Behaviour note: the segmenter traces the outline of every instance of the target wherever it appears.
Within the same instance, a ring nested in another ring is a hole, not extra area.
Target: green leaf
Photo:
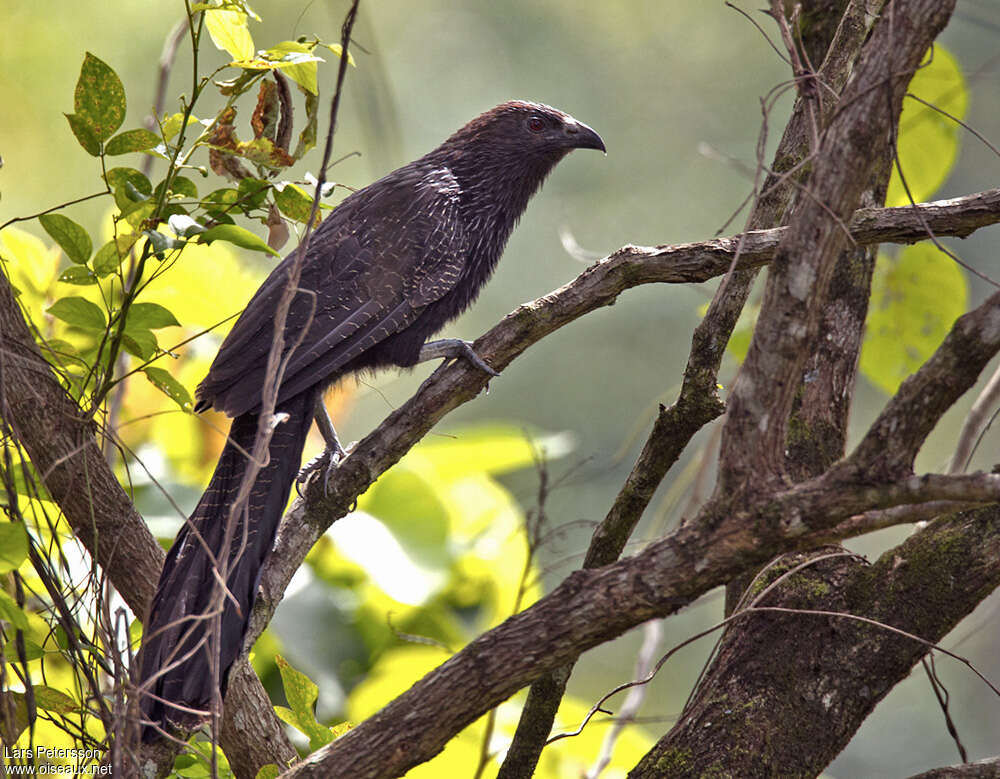
[[[249,250],[265,252],[275,256],[280,256],[278,252],[270,248],[265,241],[255,234],[237,225],[217,225],[200,234],[198,238],[200,243],[210,243],[215,240],[221,240]]]
[[[239,199],[239,194],[236,189],[230,188],[223,188],[212,192],[203,199],[202,203],[206,211],[213,219],[217,221],[221,218],[229,219],[228,223],[232,223],[229,215],[232,210]]]
[[[238,187],[238,200],[240,208],[248,215],[254,210],[263,206],[271,186],[268,182],[261,179],[251,178],[245,178],[240,181]]]
[[[158,329],[171,326],[176,326],[180,324],[172,313],[161,305],[151,302],[140,302],[131,304],[128,314],[129,327],[135,326],[150,329]]]
[[[62,215],[53,213],[42,215],[39,220],[43,228],[56,242],[72,262],[79,264],[84,264],[89,260],[92,249],[92,241],[84,228],[72,220]]]
[[[33,690],[36,702],[40,709],[64,715],[70,714],[80,710],[80,707],[72,697],[57,689],[42,685],[34,685]]]
[[[55,301],[48,311],[51,315],[71,325],[87,329],[104,330],[108,324],[103,310],[96,304],[81,297],[73,296],[68,296]]]
[[[148,366],[142,370],[146,375],[148,380],[172,399],[184,410],[190,410],[192,403],[190,395],[184,386],[179,382],[166,370],[153,366]]]
[[[277,764],[267,764],[269,765],[262,766],[256,775],[254,779],[276,779],[280,774],[280,770]]]
[[[94,131],[84,118],[76,114],[63,114],[65,115],[73,133],[84,150],[95,157],[100,155],[100,143]]]
[[[109,170],[106,175],[106,179],[107,183],[111,189],[116,190],[125,187],[126,183],[131,183],[134,188],[144,196],[148,196],[152,194],[153,190],[152,185],[147,177],[137,169],[126,167],[116,167]]]
[[[60,339],[50,338],[39,344],[44,357],[51,363],[55,365],[63,365],[67,360],[80,361],[76,347],[72,344],[66,341]],[[36,481],[35,488],[39,490],[43,489],[41,483]]]
[[[96,274],[88,267],[81,265],[74,265],[69,267],[60,274],[58,281],[71,284],[83,286],[94,284],[99,280]]]
[[[929,106],[908,97],[904,102],[900,119],[897,147],[900,166],[913,198],[916,202],[926,201],[938,190],[952,170],[958,155],[960,126],[952,119]],[[950,52],[936,43],[909,84],[908,92],[961,120],[965,117],[968,107],[968,90],[958,62]],[[886,198],[886,206],[907,205],[911,201],[894,166]]]
[[[25,659],[29,661],[44,657],[49,652],[35,642],[26,637],[24,638]],[[2,645],[2,651],[4,656],[9,659],[19,658],[15,641],[12,638]]]
[[[123,335],[123,345],[128,352],[143,360],[147,360],[154,356],[158,349],[158,343],[155,335],[149,330],[131,326],[131,323],[126,329]]]
[[[204,11],[205,24],[214,44],[218,49],[227,51],[235,61],[251,59],[254,55],[254,44],[247,24],[248,18],[246,14],[240,11],[209,8]]]
[[[149,199],[132,203],[129,207],[122,209],[122,214],[130,226],[137,229],[142,226],[145,221],[151,217],[156,208],[156,201],[151,198]]]
[[[5,574],[17,569],[28,556],[28,539],[25,527],[22,523],[6,522],[0,524],[0,575]]]
[[[4,691],[0,691],[0,737],[6,746],[16,744],[21,733],[27,728],[31,721],[29,716],[25,693]]]
[[[287,182],[282,189],[275,194],[275,203],[283,214],[303,224],[307,223],[311,212],[313,199],[300,188],[293,184]]]
[[[29,625],[27,615],[17,604],[15,600],[4,590],[0,589],[0,620],[6,621],[12,625],[17,629],[27,632],[29,629]]]
[[[75,115],[88,126],[98,141],[105,141],[111,137],[124,121],[126,110],[126,98],[124,88],[119,78],[112,68],[89,52],[85,57],[75,89],[74,100]]]
[[[305,95],[306,125],[299,135],[298,143],[293,154],[294,159],[299,160],[310,150],[315,147],[317,137],[319,102],[318,96],[303,89]]]
[[[51,499],[38,474],[31,463],[27,461],[21,460],[14,463],[11,473],[15,490],[19,495],[47,500]],[[68,346],[72,353],[72,347],[55,339],[50,340],[39,344],[40,348],[51,355],[54,350],[62,351],[61,346]]]
[[[183,197],[187,197],[196,199],[198,195],[197,187],[193,181],[183,176],[174,176],[170,183],[169,192],[175,195]],[[158,197],[162,191],[165,182],[161,181],[156,186],[153,192],[154,196]]]
[[[285,694],[291,708],[274,707],[278,716],[295,727],[310,739],[310,749],[314,751],[331,742],[334,738],[333,732],[315,719],[314,706],[318,696],[318,686],[304,674],[295,669],[279,654],[275,658],[281,677]]]
[[[964,275],[954,261],[931,244],[924,243],[905,248],[895,261],[883,255],[879,256],[874,275],[870,305],[860,359],[860,371],[874,384],[888,394],[894,394],[903,380],[921,366],[939,346],[956,319],[964,313],[967,305],[968,285]]]
[[[98,250],[93,260],[92,265],[94,272],[98,277],[102,278],[113,272],[118,268],[127,252],[120,252],[116,241],[112,240],[107,243]]]
[[[108,171],[106,179],[109,186],[113,191],[116,205],[123,211],[129,208],[137,201],[150,197],[153,191],[152,185],[147,177],[135,168],[119,167]]]
[[[163,135],[165,141],[170,141],[179,133],[183,123],[184,117],[183,113],[175,113],[163,121],[161,126]],[[188,125],[197,123],[198,120],[193,116],[189,116]]]
[[[143,151],[155,147],[160,141],[159,137],[147,129],[135,129],[117,135],[110,139],[106,145],[105,152],[109,155],[119,155],[131,152]]]

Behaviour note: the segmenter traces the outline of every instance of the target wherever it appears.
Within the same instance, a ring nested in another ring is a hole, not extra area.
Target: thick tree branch
[[[1000,774],[1000,757],[992,757],[979,761],[952,766],[936,768],[910,777],[910,779],[996,779]]]
[[[855,620],[817,616],[818,611],[850,614],[879,622],[936,643],[988,594],[1000,584],[1000,508],[995,506],[941,518],[869,566],[853,556],[824,560],[785,579],[761,605],[807,610],[809,614],[748,614],[727,632],[711,669],[676,727],[630,772],[630,779],[664,776],[666,766],[676,767],[675,775],[751,775],[816,776],[846,745],[860,723],[928,651],[927,645]],[[799,558],[781,559],[765,573],[769,580],[799,562]],[[791,734],[785,734],[789,722],[797,723]]]
[[[919,448],[947,409],[974,384],[980,373],[1000,348],[1000,292],[993,295],[977,308],[958,319],[942,345],[926,363],[903,383],[843,466],[872,478],[892,478],[910,471]]]
[[[286,777],[394,777],[437,754],[450,737],[535,678],[563,665],[583,652],[651,618],[672,613],[710,589],[728,581],[741,572],[798,546],[801,536],[801,522],[782,522],[781,517],[790,512],[790,496],[776,498],[781,512],[766,506],[739,516],[719,516],[689,524],[635,556],[601,568],[574,572],[553,592],[474,641],[366,721],[287,772]],[[813,501],[818,510],[810,526],[832,526],[845,517],[836,487],[826,495],[826,505]],[[982,488],[1000,501],[1000,476],[983,476]],[[910,500],[914,493],[904,485],[886,485],[884,496],[897,494],[900,500]],[[990,522],[991,543],[1000,543],[1000,527]]]
[[[156,583],[164,555],[102,459],[89,426],[80,420],[78,410],[52,376],[50,368],[38,352],[4,277],[0,283],[0,362],[4,374],[5,411],[55,499],[88,548],[136,613],[144,613]],[[725,273],[731,263],[739,241],[738,237],[672,247],[626,247],[586,271],[577,280],[512,313],[476,344],[492,365],[506,365],[531,344],[574,319],[611,302],[626,288],[652,282],[677,283],[703,281]],[[263,629],[294,570],[333,517],[342,516],[358,494],[451,409],[477,395],[483,376],[458,365],[439,369],[414,398],[363,442],[337,475],[342,489],[307,512],[304,502],[293,508],[279,538],[279,551],[267,566],[262,601],[258,600],[255,637]],[[922,206],[937,235],[966,235],[980,227],[1000,221],[1000,189]],[[924,237],[924,227],[911,208],[861,210],[852,225],[859,244],[887,240],[914,242]],[[778,243],[782,229],[748,233],[739,267],[754,267],[768,263]],[[233,755],[264,759],[262,748],[275,748],[275,754],[290,754],[273,736],[281,731],[276,724],[272,736],[244,731],[240,746],[226,750]],[[243,722],[259,722],[267,710],[262,690],[257,690]],[[230,686],[228,711],[237,716],[233,703],[244,697],[239,681]],[[94,539],[102,535],[114,543],[97,545]],[[78,438],[81,427],[88,427],[83,445]]]
[[[305,500],[296,501],[283,520],[274,552],[266,563],[245,649],[249,648],[267,625],[291,578],[316,540],[334,521],[346,515],[357,497],[449,412],[472,399],[486,386],[487,376],[460,362],[439,367],[414,395],[358,444],[330,481],[328,496],[314,488],[307,491]],[[491,365],[501,370],[537,341],[586,314],[610,304],[626,289],[648,283],[683,283],[704,281],[727,273],[742,239],[738,236],[697,243],[654,247],[627,246],[593,265],[565,286],[518,308],[475,342],[475,350]],[[1000,222],[1000,189],[925,206],[937,235],[967,234],[984,225]],[[925,235],[922,221],[909,208],[867,209],[859,213],[860,225],[855,239],[860,243],[880,243],[883,234],[891,234],[895,240],[916,241]],[[762,266],[769,261],[787,227],[746,233],[737,268]],[[974,211],[970,219],[962,216],[965,205]]]
[[[583,567],[596,567],[616,561],[660,483],[697,430],[724,410],[717,393],[717,374],[727,345],[760,268],[732,270],[717,289],[704,318],[695,329],[679,400],[667,410],[662,407],[647,441],[608,514],[594,532]],[[800,94],[774,155],[774,160],[745,225],[748,231],[782,225],[795,192],[794,181],[804,175],[800,167],[810,150],[811,129],[818,109],[822,113],[822,100],[817,106],[814,95]],[[514,736],[497,779],[518,779],[531,776],[548,737],[572,670],[568,665],[536,681],[531,687]],[[819,22],[801,35],[803,46],[815,58],[824,57],[833,39],[840,58],[828,56],[824,76],[839,90],[862,43],[867,21],[859,12],[860,2],[835,1],[836,12],[827,0],[805,3],[805,13]],[[837,19],[843,6],[851,7],[838,24]],[[758,179],[762,172],[762,159],[757,170]]]
[[[770,269],[768,283],[753,340],[730,399],[723,440],[718,493],[731,495],[741,490],[765,491],[783,479],[787,426],[805,361],[814,353],[836,261],[851,239],[846,225],[882,156],[897,124],[907,83],[930,44],[951,15],[954,1],[896,0],[888,4],[865,47],[829,125],[824,128],[806,189],[792,213],[789,225]]]
[[[135,614],[144,616],[152,598],[165,555],[108,466],[97,444],[93,422],[84,418],[77,405],[56,380],[48,363],[42,356],[14,298],[7,276],[0,272],[0,413],[21,442],[50,494],[81,541]],[[295,759],[296,753],[288,740],[265,691],[248,665],[233,672],[234,705],[227,709],[221,742],[239,776],[254,776],[263,765]]]
[[[713,587],[727,582],[743,571],[815,539],[815,535],[866,510],[940,499],[1000,501],[1000,475],[990,474],[913,476],[881,483],[860,472],[834,470],[813,480],[791,487],[736,510],[718,500],[709,503],[696,520],[633,557],[598,569],[577,571],[548,596],[477,639],[374,716],[288,772],[288,776],[392,777],[433,756],[454,734],[533,679],[562,666],[582,652],[646,620],[671,613]],[[1000,351],[1000,293],[959,320],[953,328],[964,336],[949,336],[921,372],[952,364],[972,377],[980,367],[975,360],[960,357],[982,353],[981,338]],[[368,463],[376,456],[375,444],[400,445],[389,433],[409,415],[410,424],[426,424],[425,416],[434,406],[420,408],[447,381],[428,381],[414,398],[364,441],[343,464],[347,467],[360,450]],[[317,502],[295,506],[288,518],[302,531],[319,532],[307,522],[321,504]],[[273,606],[274,586],[278,579],[272,579],[257,605],[264,610]],[[279,545],[283,566],[294,547],[286,536]],[[898,410],[899,414],[916,415],[922,406]]]

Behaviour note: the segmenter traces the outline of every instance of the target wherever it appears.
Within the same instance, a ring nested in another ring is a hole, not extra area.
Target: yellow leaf
[[[207,9],[205,13],[205,23],[213,42],[218,49],[227,51],[235,61],[247,60],[253,57],[255,51],[253,41],[247,25],[248,18],[246,14],[240,11],[217,9]]]

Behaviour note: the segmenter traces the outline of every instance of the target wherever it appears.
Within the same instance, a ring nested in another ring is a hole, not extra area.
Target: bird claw
[[[328,448],[301,468],[296,479],[296,490],[299,496],[302,497],[304,488],[315,478],[317,473],[322,472],[324,497],[329,495],[329,481],[333,474],[338,470],[340,465],[354,448],[355,444],[351,444],[345,449],[339,446],[335,451]]]
[[[500,373],[487,364],[473,349],[470,342],[466,341],[460,341],[461,344],[459,357],[468,361],[478,368],[492,377],[498,377]]]

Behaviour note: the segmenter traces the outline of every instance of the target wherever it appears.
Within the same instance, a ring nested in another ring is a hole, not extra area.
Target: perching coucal
[[[215,408],[235,418],[209,486],[168,553],[146,625],[141,658],[141,707],[145,721],[143,740],[156,740],[158,727],[195,725],[201,718],[178,707],[207,711],[213,698],[212,663],[214,650],[223,692],[231,666],[240,653],[263,562],[269,553],[299,465],[305,439],[315,414],[328,445],[330,464],[344,456],[322,405],[322,391],[346,375],[387,365],[407,367],[434,357],[461,357],[492,373],[463,340],[425,341],[473,302],[492,273],[517,220],[552,168],[573,148],[606,149],[598,133],[564,113],[541,104],[513,100],[478,116],[431,152],[346,198],[316,229],[301,267],[300,290],[291,303],[285,329],[286,368],[278,390],[276,414],[288,415],[274,430],[267,463],[258,473],[245,510],[229,517],[255,437],[276,308],[295,252],[278,265],[255,294],[225,340],[197,394],[196,411]],[[222,554],[228,521],[236,522],[230,546],[227,588],[217,646],[208,641],[208,613],[216,581],[212,562]]]

